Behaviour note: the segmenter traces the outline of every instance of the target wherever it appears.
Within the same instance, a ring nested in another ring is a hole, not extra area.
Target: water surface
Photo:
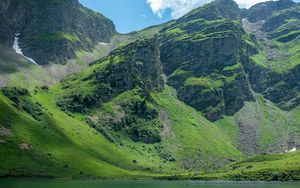
[[[133,181],[99,180],[0,180],[0,188],[300,188],[300,183],[294,182],[232,182],[228,182],[220,181],[212,182],[190,181]]]

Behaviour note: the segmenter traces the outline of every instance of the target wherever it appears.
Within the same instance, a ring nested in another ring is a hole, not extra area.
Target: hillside
[[[232,0],[217,0],[193,10],[184,16],[168,23],[125,35],[115,34],[110,35],[105,44],[97,44],[93,52],[77,51],[78,57],[72,60],[74,64],[82,64],[71,71],[62,72],[56,71],[61,67],[71,66],[72,62],[65,65],[49,65],[42,67],[24,63],[24,58],[14,55],[4,44],[0,59],[12,61],[11,65],[1,62],[0,66],[5,68],[5,74],[0,72],[0,78],[6,74],[11,79],[13,74],[18,71],[13,63],[22,62],[32,77],[27,77],[23,82],[7,84],[14,87],[3,87],[0,93],[0,151],[7,154],[1,156],[0,177],[21,176],[117,178],[222,179],[247,180],[299,180],[300,140],[299,59],[299,41],[298,30],[300,9],[299,5],[289,0],[283,0],[258,4],[246,10],[241,8]],[[53,77],[64,78],[59,82],[47,85],[44,83],[54,83]],[[35,82],[43,73],[45,82]]]
[[[36,62],[41,65],[49,63],[65,63],[68,59],[72,58],[77,50],[92,50],[95,45],[100,42],[108,42],[116,31],[113,23],[102,15],[86,8],[79,4],[78,0],[54,1],[41,1],[37,0],[28,2],[17,0],[6,0],[1,2],[0,14],[1,36],[0,35],[1,42],[9,46],[13,44],[15,35],[19,37],[20,46],[25,56],[32,58]]]

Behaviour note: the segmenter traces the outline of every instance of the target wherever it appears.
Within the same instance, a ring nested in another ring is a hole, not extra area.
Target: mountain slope
[[[187,178],[208,179],[212,178],[233,179],[256,179],[269,180],[298,179],[299,165],[299,152],[294,152],[300,145],[298,67],[284,62],[278,51],[288,47],[291,52],[286,58],[294,58],[298,63],[298,38],[293,35],[297,29],[298,17],[298,7],[290,1],[285,0],[257,5],[248,10],[240,10],[234,0],[217,0],[192,11],[181,18],[162,25],[126,35],[114,35],[110,44],[101,44],[103,50],[96,50],[94,58],[87,53],[79,54],[91,59],[101,57],[82,70],[68,76],[53,86],[30,87],[29,90],[18,88],[3,88],[0,95],[1,115],[0,128],[1,132],[0,145],[1,151],[9,151],[10,156],[2,156],[3,166],[0,171],[0,176],[35,176],[39,175],[65,177],[116,177]],[[289,36],[289,31],[293,37],[287,37],[288,41],[283,41],[274,34],[282,31]],[[267,9],[262,16],[265,21],[253,17],[260,11],[261,5]],[[15,159],[17,154],[23,158],[19,163]],[[291,5],[285,7],[278,6],[286,2]],[[275,24],[273,19],[282,21]],[[272,153],[285,153],[280,155]],[[281,72],[276,68],[281,67]]]
[[[300,60],[299,51],[299,44],[298,29],[300,14],[299,5],[294,3],[291,1],[279,1],[277,2],[271,2],[269,7],[280,7],[280,11],[272,10],[269,14],[265,16],[265,20],[260,19],[260,17],[255,18],[257,22],[248,24],[244,22],[245,30],[252,33],[257,39],[256,44],[258,51],[260,52],[251,57],[254,64],[252,63],[244,67],[250,76],[250,81],[254,90],[259,93],[263,93],[266,98],[277,104],[282,108],[286,110],[291,110],[299,105],[299,58]],[[248,10],[250,15],[247,17],[250,21],[252,18],[251,12],[256,10],[256,6]],[[288,7],[284,9],[280,4],[288,2]],[[261,6],[267,7],[269,3],[261,4]]]
[[[19,42],[23,52],[27,56],[32,58],[40,65],[46,64],[50,62],[57,63],[64,63],[68,59],[72,58],[77,50],[91,50],[99,42],[108,42],[116,31],[113,23],[102,15],[86,8],[79,4],[78,0],[56,1],[32,1],[28,2],[17,0],[6,0],[1,2],[1,18],[0,22],[1,28],[1,41],[10,46],[14,41],[15,34],[20,34]]]
[[[161,39],[162,46],[161,49],[161,56],[164,67],[164,71],[168,77],[168,84],[173,87],[178,91],[178,97],[185,102],[203,113],[210,120],[214,121],[220,119],[223,114],[229,115],[233,115],[243,106],[244,102],[253,100],[253,95],[245,72],[242,65],[248,63],[248,58],[245,52],[254,50],[246,34],[243,30],[240,23],[240,11],[237,5],[234,1],[225,1],[219,0],[194,10],[185,16],[177,20],[168,27],[162,30]]]

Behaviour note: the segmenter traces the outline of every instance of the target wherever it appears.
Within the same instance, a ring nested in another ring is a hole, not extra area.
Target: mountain
[[[181,18],[137,32],[125,35],[115,34],[106,39],[111,41],[105,45],[100,45],[101,50],[96,52],[97,60],[84,62],[87,67],[63,78],[60,82],[53,85],[38,85],[27,89],[19,87],[5,87],[1,89],[0,100],[0,151],[7,154],[0,156],[0,160],[4,162],[0,168],[0,176],[8,177],[15,176],[73,177],[78,178],[156,178],[183,179],[280,180],[299,180],[300,139],[299,60],[299,41],[298,30],[300,9],[298,4],[288,0],[261,3],[248,9],[240,9],[233,0],[217,0],[193,10]],[[62,1],[51,1],[57,3]]]
[[[276,7],[282,8],[281,3],[285,4],[287,8],[276,12],[270,12],[269,16],[263,17],[263,19],[255,18],[258,22],[251,24],[250,31],[251,33],[252,31],[258,40],[257,42],[259,53],[251,58],[256,62],[255,67],[249,67],[249,74],[252,75],[251,82],[255,91],[263,94],[266,98],[277,104],[282,108],[289,111],[299,105],[299,97],[298,93],[299,89],[299,84],[297,80],[299,76],[299,53],[298,55],[299,47],[299,38],[298,40],[299,32],[299,24],[300,12],[299,6],[291,1],[278,1],[270,4],[270,7],[277,11]],[[250,16],[257,8],[255,5],[253,8],[249,9],[250,19],[254,16]],[[267,4],[262,4],[259,6],[267,6]],[[257,79],[258,77],[254,75],[263,75]],[[257,68],[258,65],[261,68]]]
[[[49,63],[65,63],[68,59],[72,58],[77,50],[92,50],[95,45],[100,42],[109,42],[112,36],[116,33],[114,23],[102,15],[84,7],[76,0],[67,0],[63,1],[59,0],[55,0],[45,1],[35,0],[27,2],[20,0],[3,0],[0,5],[0,14],[1,16],[0,23],[1,31],[0,40],[10,47],[14,42],[14,37],[19,33],[19,38],[20,46],[25,56],[28,56],[41,65]]]

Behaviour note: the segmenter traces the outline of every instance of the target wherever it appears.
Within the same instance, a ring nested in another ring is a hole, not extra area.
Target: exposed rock
[[[12,131],[11,130],[4,127],[0,127],[0,136],[4,137],[8,137],[13,135]]]
[[[46,64],[51,62],[58,63],[65,63],[68,59],[73,58],[76,50],[92,50],[95,45],[100,42],[108,42],[115,32],[115,27],[113,23],[102,15],[84,7],[76,0],[55,1],[51,0],[33,0],[29,1],[11,0],[3,0],[0,4],[0,41],[11,47],[14,41],[15,34],[20,32],[19,40],[20,44],[18,45],[22,48],[24,55],[33,59],[39,64]]]
[[[20,145],[19,143],[19,148],[24,151],[29,151],[33,149],[34,148],[30,145],[26,143],[21,143]]]
[[[86,75],[83,79],[87,82],[94,79],[94,83],[97,87],[97,89],[91,93],[85,95],[79,92],[70,92],[75,94],[73,94],[62,97],[58,104],[61,108],[72,111],[79,112],[84,112],[86,107],[87,108],[98,106],[107,101],[126,91],[139,87],[143,88],[145,92],[157,90],[162,90],[164,83],[162,77],[162,66],[160,60],[160,56],[159,43],[154,39],[149,40],[144,40],[136,42],[115,51],[105,59],[99,62],[100,68],[96,68],[90,75]],[[73,87],[68,81],[68,79],[73,79],[70,77],[61,83],[66,83],[66,90],[76,89],[76,86]],[[103,68],[101,67],[101,63],[105,64]],[[97,63],[93,66],[97,67]],[[83,85],[86,82],[82,82]]]
[[[163,110],[160,110],[159,113],[159,117],[163,125],[163,130],[161,134],[163,139],[166,139],[172,137],[170,136],[174,136],[173,132],[172,134],[171,125],[171,121],[168,116],[167,112]]]
[[[208,119],[214,121],[219,119],[224,115],[232,115],[238,111],[243,105],[245,101],[251,101],[253,98],[247,76],[243,69],[243,64],[249,62],[247,54],[244,53],[244,49],[252,52],[253,47],[249,46],[242,38],[247,37],[240,25],[236,24],[235,20],[239,20],[240,11],[234,1],[228,0],[217,1],[195,10],[183,17],[177,20],[164,29],[161,38],[161,55],[164,71],[169,78],[167,84],[175,88],[178,92],[178,98],[205,114]]]
[[[296,4],[294,1],[290,0],[280,0],[278,1],[269,1],[261,3],[259,3],[253,6],[249,9],[247,11],[247,15],[248,19],[252,22],[257,22],[262,20],[266,20],[268,17],[272,15],[274,11],[278,11],[295,6]]]

